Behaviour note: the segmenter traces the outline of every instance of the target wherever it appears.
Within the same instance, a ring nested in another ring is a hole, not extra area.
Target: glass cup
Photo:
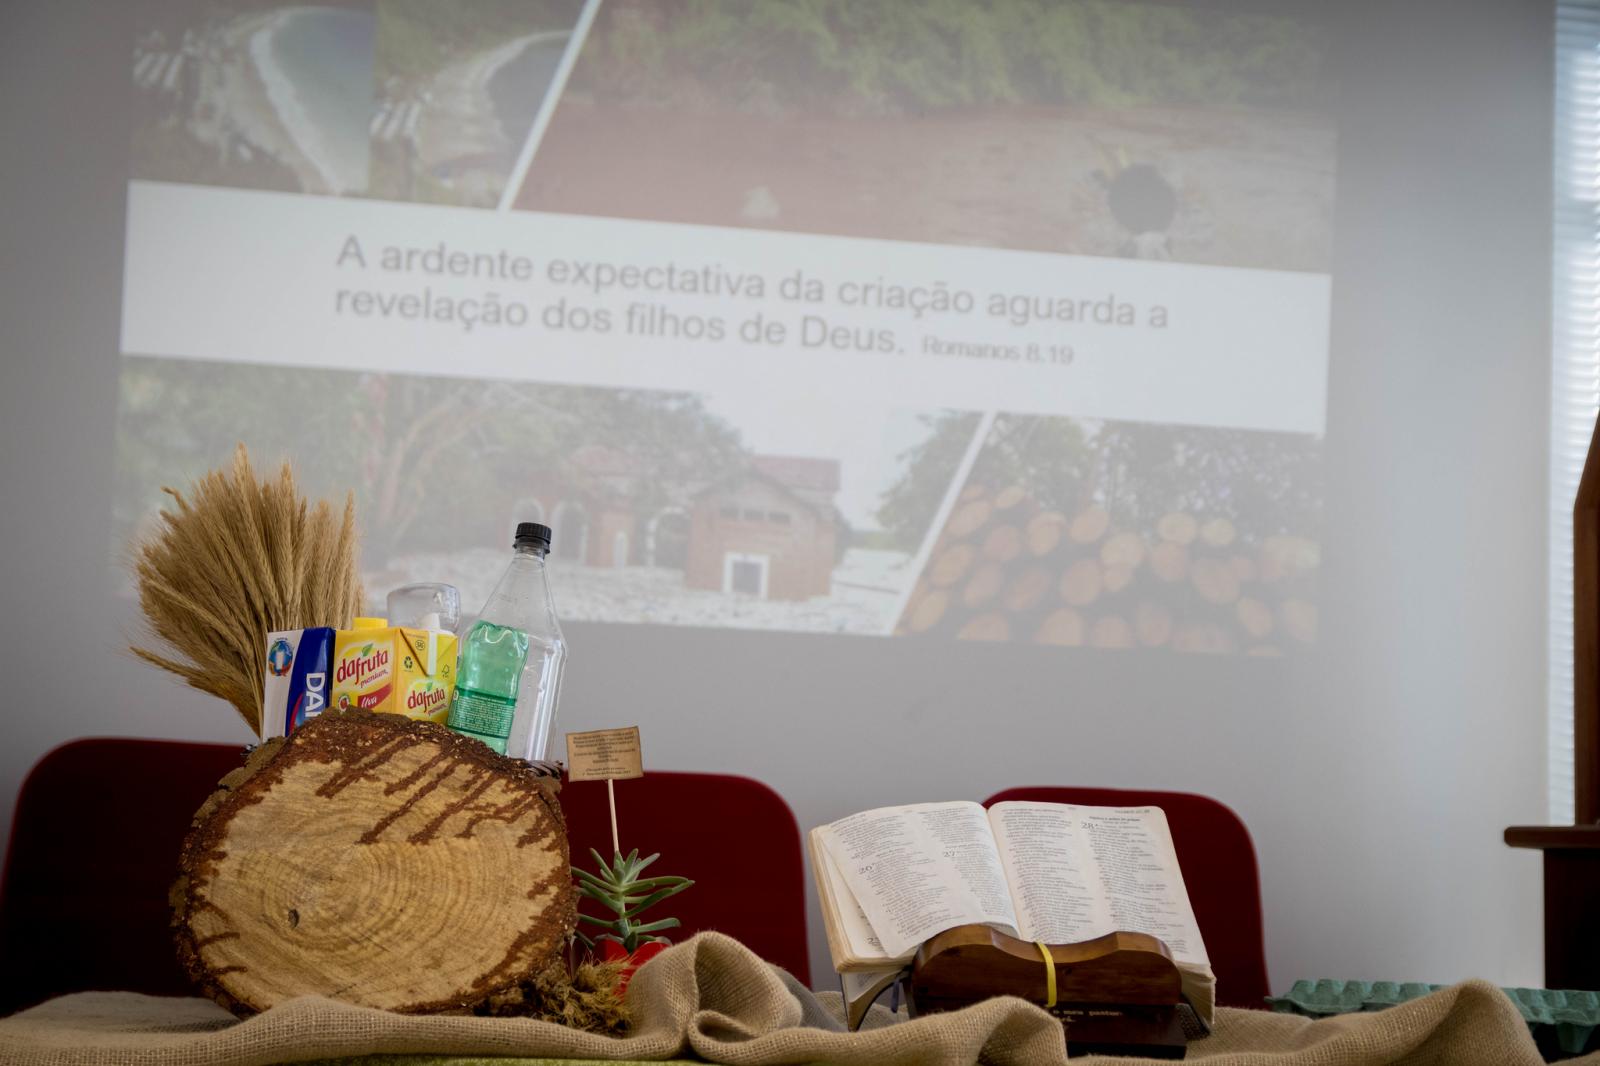
[[[423,582],[405,585],[395,589],[388,594],[386,603],[387,617],[391,626],[415,628],[436,628],[457,634],[460,621],[460,592],[451,584]]]

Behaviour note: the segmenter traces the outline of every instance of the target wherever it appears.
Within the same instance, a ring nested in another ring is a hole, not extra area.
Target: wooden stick
[[[614,855],[620,855],[620,848],[614,789],[614,779],[607,778],[607,785]]]

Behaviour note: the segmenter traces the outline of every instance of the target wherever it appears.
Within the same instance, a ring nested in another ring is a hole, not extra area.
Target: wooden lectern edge
[[[1520,826],[1508,827],[1504,832],[1504,842],[1510,847],[1542,850],[1563,849],[1583,850],[1600,849],[1600,824],[1578,824],[1563,826]]]

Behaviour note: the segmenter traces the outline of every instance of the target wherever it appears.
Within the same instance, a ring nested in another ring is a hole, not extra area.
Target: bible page
[[[1209,962],[1185,887],[1164,813],[1157,807],[1114,808],[1041,803],[1015,802],[996,804],[989,813],[1026,939],[1072,943],[1120,930],[1148,934],[1164,940],[1176,961],[1204,965]]]
[[[1095,860],[1073,815],[1077,808],[1054,803],[1005,802],[990,809],[990,820],[1011,890],[1022,938],[1050,943],[1074,943],[1103,935],[1114,930]]]
[[[853,815],[822,828],[822,840],[891,959],[909,955],[925,940],[946,929],[965,924],[989,924],[1015,936],[1017,920],[1001,862],[984,808],[974,802],[953,802],[882,808]]]
[[[820,865],[842,934],[852,955],[860,959],[881,958],[887,965],[891,959],[873,928],[865,911],[844,878],[828,849],[824,846],[816,850],[816,860]]]

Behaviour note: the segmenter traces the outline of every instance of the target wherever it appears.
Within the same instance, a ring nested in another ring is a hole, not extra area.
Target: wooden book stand
[[[1054,968],[1054,1005],[1049,1005],[1049,976],[1040,946],[1001,933],[980,924],[949,929],[925,942],[915,956],[911,970],[908,1004],[912,1016],[958,1009],[998,995],[1014,995],[1039,1004],[1062,1020],[1070,1054],[1118,1054],[1177,1059],[1185,1056],[1187,1040],[1180,1010],[1183,1006],[1180,973],[1163,941],[1140,933],[1118,932],[1076,944],[1046,945]]]

